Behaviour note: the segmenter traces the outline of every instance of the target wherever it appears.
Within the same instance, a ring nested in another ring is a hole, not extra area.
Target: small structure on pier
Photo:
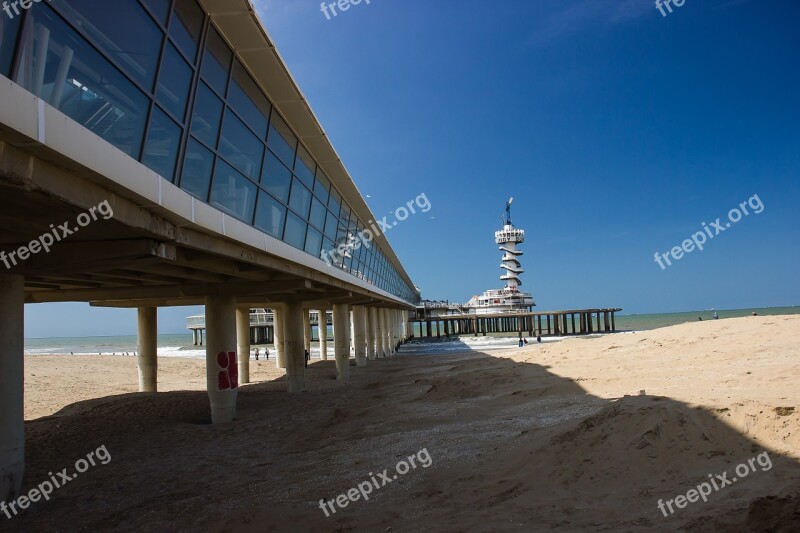
[[[522,251],[517,249],[517,244],[523,243],[525,238],[525,231],[514,227],[511,218],[511,205],[513,201],[513,196],[506,204],[505,214],[502,218],[504,223],[503,228],[495,233],[495,240],[503,254],[501,267],[506,272],[499,278],[507,283],[503,289],[493,289],[472,297],[464,307],[469,314],[487,314],[531,311],[535,304],[531,293],[522,292],[519,288],[522,284],[519,276],[524,273],[519,258],[523,255]]]

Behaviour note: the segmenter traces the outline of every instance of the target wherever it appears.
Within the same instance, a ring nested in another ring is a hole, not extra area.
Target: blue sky
[[[262,0],[256,2],[267,29],[362,193],[379,218],[424,192],[433,206],[428,213],[415,215],[392,230],[387,236],[425,298],[463,301],[487,288],[500,288],[500,255],[493,240],[506,199],[514,195],[514,223],[525,230],[523,289],[532,292],[540,309],[617,306],[634,313],[800,304],[798,206],[800,202],[800,4],[794,0],[689,1],[664,18],[650,0],[505,0],[491,3],[468,0],[375,0],[357,5],[328,20],[314,0]],[[65,306],[27,306],[29,336],[135,333],[135,312],[88,309],[84,303]],[[697,232],[756,194],[764,205],[763,213],[750,215],[663,271],[654,260],[654,252],[666,252]],[[185,316],[198,308],[161,310],[160,328],[165,332],[182,332]],[[71,316],[63,326],[46,331],[39,322],[69,308]]]

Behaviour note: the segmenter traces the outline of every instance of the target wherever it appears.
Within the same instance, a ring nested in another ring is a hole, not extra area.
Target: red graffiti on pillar
[[[230,351],[232,352],[219,352],[217,359],[218,366],[223,369],[218,374],[218,390],[232,390],[238,388],[238,368],[236,352]]]

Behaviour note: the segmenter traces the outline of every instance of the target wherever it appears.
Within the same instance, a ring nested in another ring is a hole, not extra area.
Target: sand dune
[[[62,529],[71,524],[93,529],[125,531],[594,531],[598,530],[795,531],[800,520],[800,317],[772,316],[701,322],[641,333],[574,339],[499,352],[403,356],[371,363],[346,384],[335,381],[333,362],[316,362],[309,371],[309,392],[295,396],[282,392],[282,378],[271,362],[255,364],[255,384],[241,388],[237,423],[221,426],[210,426],[202,361],[161,360],[159,395],[133,395],[136,373],[133,358],[27,357],[28,488],[104,443],[112,455],[112,463],[95,468],[12,522],[0,521],[0,528]],[[433,464],[412,470],[326,518],[318,500],[330,500],[415,453],[426,448]],[[686,493],[712,475],[730,471],[767,450],[772,468],[757,467],[744,478],[664,518],[656,503]]]

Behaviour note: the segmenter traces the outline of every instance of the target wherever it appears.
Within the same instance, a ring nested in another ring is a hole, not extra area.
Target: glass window
[[[326,237],[323,237],[323,246],[322,250],[330,252],[334,250],[334,245],[333,241],[332,241]]]
[[[348,227],[348,222],[350,218],[351,209],[347,203],[343,201],[341,206],[340,217],[343,220],[345,227]]]
[[[296,139],[288,127],[273,108],[270,124],[270,132],[268,138],[268,145],[273,151],[289,168],[293,168],[297,143]]]
[[[326,216],[328,212],[324,205],[316,198],[313,198],[311,206],[311,210],[309,220],[314,226],[321,230],[324,230],[325,224]]]
[[[4,16],[0,20],[0,75],[10,78],[12,65],[20,24],[24,17],[16,17],[10,20]]]
[[[253,216],[257,187],[233,168],[219,159],[214,174],[213,183],[210,200],[211,204],[219,207],[234,216],[248,223],[252,222]]]
[[[282,239],[287,209],[270,195],[262,190],[259,193],[258,204],[255,217],[255,226],[278,239]]]
[[[157,107],[154,107],[151,117],[149,129],[143,152],[142,162],[150,168],[168,180],[173,181],[177,157],[182,131],[178,125]]]
[[[342,243],[348,243],[348,233],[346,228],[340,221],[337,227],[336,241]]]
[[[199,40],[203,25],[204,16],[203,12],[194,0],[176,0],[172,18],[169,30],[170,35],[181,50],[189,59],[194,64],[196,60]]]
[[[246,175],[257,181],[261,172],[261,168],[264,146],[252,132],[228,109],[225,114],[225,118],[219,148],[219,154],[225,157],[227,161]]]
[[[292,178],[292,174],[270,150],[266,150],[266,157],[262,174],[261,184],[267,188],[276,198],[280,199],[283,203],[288,204],[289,194]]]
[[[304,219],[307,220],[311,201],[311,192],[296,178],[294,178],[292,186],[290,201],[289,206]]]
[[[202,76],[221,96],[225,97],[227,87],[229,70],[232,58],[232,53],[225,42],[213,26],[209,29],[202,67]]]
[[[321,252],[322,240],[322,234],[316,230],[309,226],[306,240],[305,247],[305,251],[310,254],[314,256],[319,257]]]
[[[332,240],[335,240],[337,235],[338,218],[334,216],[332,212],[328,211],[326,218],[326,222],[324,230],[325,235]]]
[[[14,81],[79,123],[134,158],[139,159],[149,101],[146,96],[95,50],[91,47],[48,8],[43,5],[27,12],[29,16],[22,34],[20,51],[17,55]],[[44,59],[44,65],[39,65],[39,58]]]
[[[156,99],[181,122],[184,121],[189,92],[192,79],[192,69],[172,45],[168,44],[165,49],[159,76]]]
[[[257,134],[262,139],[266,139],[268,119],[271,107],[266,97],[240,63],[236,61],[228,100],[229,104]]]
[[[314,186],[314,192],[320,199],[323,203],[327,205],[331,185],[329,180],[325,174],[322,171],[320,167],[317,167],[316,178]]]
[[[218,98],[214,94],[205,83],[200,82],[195,101],[191,129],[191,133],[211,147],[216,147],[219,134],[223,107],[223,102]]]
[[[338,217],[341,210],[341,198],[338,193],[334,188],[331,188],[330,194],[330,198],[328,204],[329,209],[334,213],[334,215]]]
[[[214,157],[213,153],[204,147],[193,138],[188,143],[181,176],[180,187],[194,196],[203,201],[208,201],[209,191],[214,161]]]
[[[162,25],[166,26],[166,22],[170,7],[171,0],[142,0],[145,5],[150,8],[150,10],[155,17]]]
[[[288,244],[302,250],[304,249],[307,224],[293,213],[289,212],[287,218],[284,241]]]
[[[314,173],[316,166],[314,161],[302,145],[298,145],[296,162],[295,165],[295,173],[301,180],[304,184],[310,188],[313,188],[314,184]]]
[[[70,0],[59,5],[64,14],[76,26],[81,28],[101,51],[134,79],[143,85],[147,91],[152,91],[155,74],[163,39],[163,32],[147,14],[137,0],[114,0],[114,9],[99,9],[96,0]]]

